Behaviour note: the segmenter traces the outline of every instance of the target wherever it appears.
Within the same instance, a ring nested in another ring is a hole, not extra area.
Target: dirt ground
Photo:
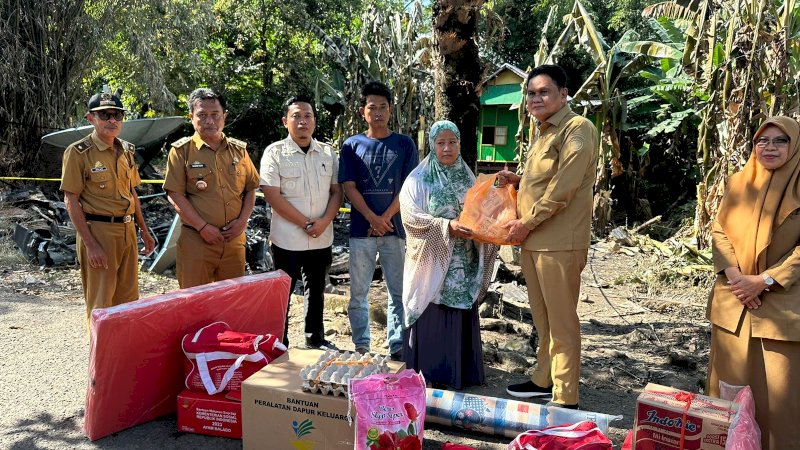
[[[174,414],[91,443],[81,432],[87,374],[88,348],[84,310],[78,268],[41,268],[27,264],[5,237],[0,242],[0,348],[4,349],[0,364],[0,448],[14,449],[167,448],[192,449],[200,448],[239,449],[242,441],[178,433]],[[624,416],[612,426],[609,434],[618,449],[631,425],[637,395],[648,381],[697,392],[703,387],[708,356],[710,330],[704,316],[707,281],[658,277],[661,261],[646,254],[608,253],[599,245],[590,250],[589,262],[584,272],[579,312],[583,337],[580,409]],[[506,308],[499,314],[501,321],[514,325],[503,331],[482,331],[484,347],[491,350],[486,358],[487,384],[467,391],[489,396],[510,398],[504,390],[508,384],[524,381],[536,358],[527,342],[531,324],[520,321]],[[477,434],[426,423],[424,449],[440,449],[443,443],[449,441],[473,446],[478,449],[505,449],[509,438]],[[344,296],[331,295],[326,303],[325,322],[329,339],[343,349],[353,350],[346,313],[347,284],[336,286]],[[140,280],[142,296],[159,294],[178,288],[175,279],[143,273]],[[302,342],[302,300],[295,296],[290,319],[290,338],[293,343]],[[372,308],[385,310],[386,298],[381,281],[373,282]],[[385,329],[378,324],[372,323],[373,351],[384,352]]]

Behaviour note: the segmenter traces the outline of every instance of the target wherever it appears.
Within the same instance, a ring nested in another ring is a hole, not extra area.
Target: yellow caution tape
[[[19,181],[55,181],[59,182],[62,180],[59,178],[37,178],[17,177],[0,177],[0,180]]]
[[[0,180],[15,181],[37,181],[60,182],[62,178],[46,178],[24,177],[0,177]],[[141,180],[142,183],[149,184],[163,184],[165,180]]]
[[[13,181],[37,181],[60,182],[62,178],[45,178],[23,177],[0,177],[0,180]],[[141,183],[146,184],[163,184],[165,180],[141,180]],[[350,213],[352,209],[343,207],[339,209],[339,213],[340,212]],[[263,193],[257,191],[256,195],[263,197]]]

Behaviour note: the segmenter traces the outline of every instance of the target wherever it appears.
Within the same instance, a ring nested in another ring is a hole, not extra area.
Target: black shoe
[[[332,343],[324,339],[317,341],[313,340],[312,338],[306,337],[306,348],[313,349],[328,350],[339,351],[339,348]]]
[[[515,397],[521,398],[542,397],[552,397],[552,388],[548,387],[548,388],[541,387],[530,381],[528,381],[523,383],[510,385],[506,388],[507,393]]]
[[[403,355],[402,350],[399,350],[399,351],[391,353],[390,355],[390,359],[393,361],[403,361]]]
[[[370,351],[369,347],[356,347],[355,352],[363,355],[364,354],[370,353]]]
[[[563,404],[557,403],[553,401],[550,401],[545,404],[545,407],[551,407],[551,406],[569,409],[578,410],[579,408],[579,404]]]

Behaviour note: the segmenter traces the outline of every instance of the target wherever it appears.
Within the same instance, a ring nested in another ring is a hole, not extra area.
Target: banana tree
[[[798,114],[798,79],[800,64],[800,48],[797,40],[800,29],[800,11],[795,0],[776,1],[768,0],[704,0],[686,7],[674,2],[664,2],[653,5],[642,11],[645,17],[664,17],[685,22],[687,26],[684,54],[681,63],[684,71],[692,76],[694,89],[702,94],[700,105],[701,118],[697,149],[697,163],[702,178],[697,186],[697,205],[694,226],[698,246],[702,248],[710,245],[710,229],[729,176],[743,166],[750,151],[752,132],[765,117],[781,114]]]
[[[308,27],[322,42],[332,70],[332,75],[329,79],[321,74],[317,79],[316,93],[319,102],[326,104],[338,113],[335,124],[334,138],[339,145],[348,136],[363,130],[364,126],[358,113],[360,88],[368,81],[377,80],[387,83],[393,90],[394,113],[392,117],[391,129],[406,134],[415,134],[421,127],[425,117],[432,117],[433,80],[427,68],[430,63],[431,40],[429,34],[424,33],[422,4],[414,2],[402,12],[388,13],[373,5],[362,14],[360,38],[357,42],[330,36],[309,21]]]

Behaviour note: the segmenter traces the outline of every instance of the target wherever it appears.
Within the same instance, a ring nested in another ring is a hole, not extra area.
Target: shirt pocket
[[[187,168],[187,184],[186,189],[190,194],[197,194],[207,191],[211,191],[216,188],[216,181],[212,171],[208,167],[204,168]]]
[[[113,181],[111,171],[105,170],[104,171],[90,172],[87,180],[86,187],[87,191],[93,195],[103,197],[113,197],[114,191],[114,179]]]
[[[288,198],[304,197],[304,184],[301,175],[301,169],[298,167],[280,167],[279,170],[281,193],[284,196]]]
[[[240,195],[244,191],[246,182],[246,173],[243,169],[243,162],[240,161],[236,164],[231,164],[231,165],[228,171],[228,179],[230,183],[230,187],[235,195]]]
[[[532,159],[529,162],[529,168],[528,172],[538,178],[551,178],[557,170],[558,166],[558,150],[552,145],[547,147],[544,151],[540,152],[531,156]]]
[[[331,179],[333,174],[333,159],[327,158],[319,162],[318,168],[317,168],[319,176],[320,182],[320,188],[324,190],[328,190],[331,183]]]

